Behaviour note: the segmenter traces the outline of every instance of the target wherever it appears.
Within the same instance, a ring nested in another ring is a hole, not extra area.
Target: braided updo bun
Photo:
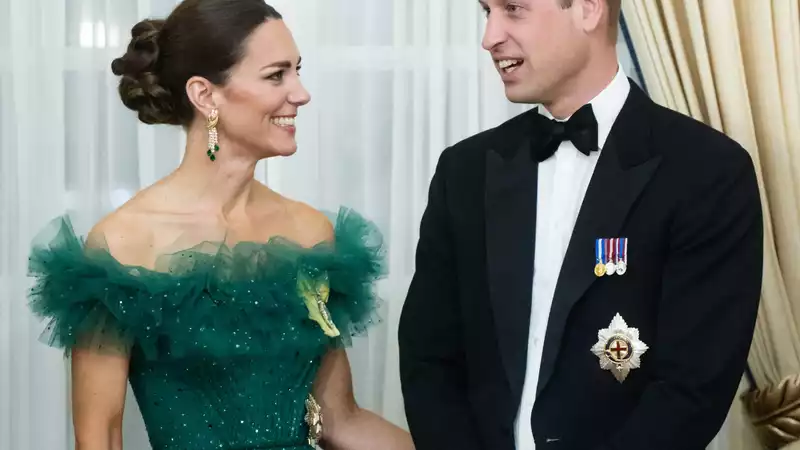
[[[132,28],[131,33],[132,38],[125,55],[113,61],[111,67],[114,74],[122,77],[119,84],[119,94],[124,105],[130,109],[138,112],[138,116],[141,121],[148,124],[172,124],[177,125],[181,123],[176,105],[180,101],[172,95],[168,89],[159,84],[158,67],[160,50],[158,40],[159,32],[164,25],[165,20],[151,20],[147,19],[138,23]]]
[[[184,0],[173,11],[166,20],[147,19],[135,24],[131,30],[131,40],[124,55],[113,60],[111,67],[113,73],[121,77],[118,89],[123,104],[128,108],[137,112],[139,120],[148,124],[164,124],[188,126],[194,120],[195,111],[186,93],[186,83],[192,76],[200,76],[219,86],[226,82],[230,70],[244,55],[245,41],[256,28],[267,20],[283,18],[278,12],[262,0]]]

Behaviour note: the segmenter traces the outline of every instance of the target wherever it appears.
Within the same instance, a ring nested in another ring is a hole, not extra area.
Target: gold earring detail
[[[217,109],[213,109],[207,119],[208,141],[208,146],[207,155],[211,161],[216,161],[216,153],[219,151],[217,125],[219,120],[219,117]]]

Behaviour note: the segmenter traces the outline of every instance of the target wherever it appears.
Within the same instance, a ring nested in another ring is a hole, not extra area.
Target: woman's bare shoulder
[[[294,201],[294,206],[295,212],[293,215],[293,219],[298,229],[303,235],[308,237],[306,245],[314,245],[326,241],[331,241],[334,237],[334,227],[326,215],[322,212],[314,208],[309,205],[298,201]]]
[[[181,230],[181,224],[191,222],[191,218],[186,218],[177,211],[170,211],[163,203],[166,193],[164,187],[158,183],[142,190],[124,204],[100,220],[90,231],[86,245],[95,246],[105,246],[115,259],[124,264],[148,267],[153,267],[160,253],[175,241]]]
[[[154,231],[151,222],[146,214],[138,208],[136,203],[128,203],[107,215],[94,225],[88,235],[87,246],[98,248],[106,248],[121,264],[148,266],[152,259],[152,255]]]
[[[265,186],[261,185],[261,189],[268,189],[269,193],[265,192],[262,198],[269,199],[268,202],[272,204],[280,203],[282,209],[286,212],[287,226],[290,230],[289,238],[301,245],[306,247],[310,247],[319,243],[332,240],[334,236],[334,228],[330,220],[324,213],[304,202],[292,199],[270,190]],[[267,204],[267,200],[263,203]]]

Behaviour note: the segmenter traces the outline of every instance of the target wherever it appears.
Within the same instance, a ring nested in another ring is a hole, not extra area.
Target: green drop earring
[[[217,126],[219,118],[217,109],[213,109],[207,119],[208,141],[208,146],[207,155],[212,162],[216,160],[216,154],[219,150]]]

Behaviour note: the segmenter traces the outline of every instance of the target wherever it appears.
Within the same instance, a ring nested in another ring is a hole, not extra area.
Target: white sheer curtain
[[[483,19],[476,3],[453,0],[273,0],[294,32],[304,59],[303,76],[313,102],[299,113],[298,129],[299,152],[293,157],[260,165],[258,177],[281,192],[328,211],[347,204],[380,224],[389,246],[391,275],[380,287],[389,304],[382,314],[384,322],[350,352],[359,403],[405,426],[398,376],[396,341],[397,320],[411,274],[419,219],[425,205],[428,183],[439,154],[448,145],[503,121],[526,108],[508,103],[487,56],[479,47]],[[0,450],[72,449],[66,364],[59,352],[36,342],[43,325],[31,318],[26,306],[26,258],[31,238],[51,217],[70,212],[79,232],[85,233],[94,221],[129,198],[132,193],[170,172],[180,161],[184,139],[179,129],[140,125],[118,100],[115,80],[109,69],[110,61],[124,51],[132,24],[145,17],[166,16],[177,0],[0,0]],[[149,448],[134,399],[129,395],[125,420],[126,449]],[[620,57],[629,74],[634,74],[626,47],[620,43]]]

